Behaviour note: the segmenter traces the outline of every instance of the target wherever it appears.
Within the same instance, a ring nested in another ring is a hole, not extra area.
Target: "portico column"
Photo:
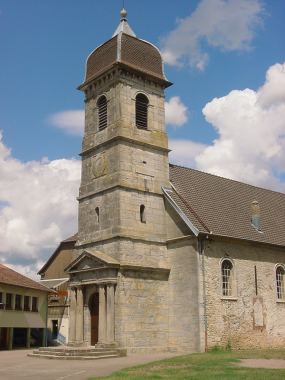
[[[106,302],[105,285],[100,285],[99,288],[99,331],[98,342],[101,343],[106,343]]]
[[[114,285],[112,284],[108,284],[107,287],[107,342],[109,343],[113,343],[114,341],[114,321],[115,323],[114,316],[115,309],[114,304]]]
[[[70,293],[70,297],[69,316],[69,332],[68,343],[75,343],[76,337],[76,294],[76,290],[73,286],[69,291]]]
[[[84,322],[83,317],[83,292],[82,287],[78,287],[77,290],[77,296],[76,315],[76,340],[77,344],[83,344],[83,326]]]

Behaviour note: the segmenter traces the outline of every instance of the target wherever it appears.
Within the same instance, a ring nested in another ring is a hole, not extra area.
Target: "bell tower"
[[[119,25],[111,39],[95,49],[87,58],[85,80],[78,88],[85,93],[85,128],[82,146],[82,175],[79,193],[79,235],[77,245],[79,249],[85,247],[96,247],[115,257],[119,262],[130,262],[138,264],[143,260],[154,262],[151,258],[134,248],[135,242],[160,244],[165,244],[164,207],[161,187],[168,184],[169,179],[168,156],[168,141],[165,128],[164,89],[170,85],[164,74],[161,55],[157,48],[148,42],[137,38],[127,21],[127,12],[123,8]],[[130,249],[122,249],[122,240],[132,242]]]
[[[96,48],[87,58],[85,80],[78,88],[85,93],[85,128],[82,146],[82,174],[79,192],[79,228],[76,246],[78,257],[68,268],[70,275],[70,342],[78,344],[109,343],[132,349],[145,347],[163,349],[168,343],[168,284],[169,266],[166,237],[166,219],[162,186],[169,186],[168,140],[165,128],[164,89],[172,84],[164,76],[161,54],[155,46],[136,37],[127,20],[127,13],[123,8],[119,25],[111,39]],[[93,315],[99,309],[99,319]],[[93,320],[99,320],[99,324],[92,324]]]

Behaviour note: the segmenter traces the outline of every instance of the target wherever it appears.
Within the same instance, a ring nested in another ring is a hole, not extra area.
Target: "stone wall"
[[[43,274],[42,278],[45,279],[54,279],[67,278],[68,276],[64,270],[76,257],[77,256],[72,244],[72,246],[63,247],[59,248],[59,252],[56,255],[54,259],[49,266],[48,266]]]
[[[168,249],[171,265],[171,270],[169,280],[169,349],[174,351],[178,350],[191,351],[200,351],[200,326],[199,303],[198,272],[198,259],[196,249],[196,243],[195,238],[174,243],[168,245]]]
[[[188,236],[192,234],[189,229],[184,223],[173,209],[165,202],[166,212],[165,211],[167,229],[168,245],[168,256],[169,264],[171,269],[169,279],[169,341],[168,345],[170,351],[198,351],[201,349],[200,344],[200,337],[201,333],[200,324],[199,283],[199,276],[197,246],[197,241],[194,237]]]
[[[227,241],[209,241],[205,248],[205,269],[207,304],[208,334],[209,347],[216,345],[224,346],[229,345],[236,348],[254,347],[258,348],[273,347],[285,347],[285,301],[278,301],[276,293],[276,282],[275,267],[277,263],[284,263],[284,250],[274,247]],[[233,297],[222,297],[221,258],[229,257],[234,265],[234,284]],[[255,281],[255,265],[257,276],[257,296]]]
[[[168,313],[169,309],[169,302],[168,298],[169,294],[168,277],[168,273],[134,271],[126,270],[119,275],[115,299],[115,339],[122,347],[126,347],[129,352],[143,352],[166,351],[168,347],[169,321]]]

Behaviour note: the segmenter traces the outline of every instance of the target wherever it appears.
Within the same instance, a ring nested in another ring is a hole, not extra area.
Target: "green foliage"
[[[216,353],[220,352],[223,352],[228,351],[226,352],[231,352],[232,350],[231,341],[230,343],[229,339],[226,345],[227,346],[222,346],[216,345],[210,348],[208,352]]]
[[[225,346],[226,351],[232,351],[232,348],[230,340],[228,340],[226,347]]]

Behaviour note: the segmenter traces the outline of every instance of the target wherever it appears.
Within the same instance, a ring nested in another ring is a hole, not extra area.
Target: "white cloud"
[[[165,102],[165,112],[166,124],[179,127],[183,125],[187,122],[188,118],[188,109],[182,102],[179,96],[174,96]]]
[[[250,49],[252,41],[255,35],[256,27],[261,24],[262,20],[263,9],[262,2],[258,0],[202,0],[194,11],[189,17],[179,20],[177,27],[166,36],[162,42],[163,49],[162,50],[165,62],[171,65],[181,66],[187,64],[200,70],[204,69],[209,59],[208,55],[204,50],[205,42],[212,47],[218,48],[223,51],[242,51]]]
[[[74,135],[82,136],[84,127],[84,111],[82,110],[66,110],[68,111],[64,111],[53,114],[49,117],[49,122],[54,126],[64,130],[68,133]]]
[[[190,140],[182,139],[169,139],[169,146],[171,150],[169,157],[170,162],[175,164],[194,168],[196,167],[196,163],[195,159],[201,152],[205,150],[206,145],[199,143],[194,142]]]
[[[0,261],[22,268],[22,272],[30,273],[37,270],[50,255],[57,244],[63,239],[77,231],[77,205],[76,196],[78,192],[80,173],[80,161],[73,159],[63,159],[51,161],[45,159],[41,161],[32,161],[24,163],[12,157],[11,151],[4,144],[0,133],[0,242]]]
[[[249,89],[232,91],[226,96],[214,99],[204,107],[203,113],[207,121],[213,125],[219,136],[216,140],[196,157],[196,164],[199,169],[230,178],[262,186],[278,189],[285,190],[285,183],[282,179],[285,175],[285,63],[272,65],[267,72],[265,84],[256,91]]]

